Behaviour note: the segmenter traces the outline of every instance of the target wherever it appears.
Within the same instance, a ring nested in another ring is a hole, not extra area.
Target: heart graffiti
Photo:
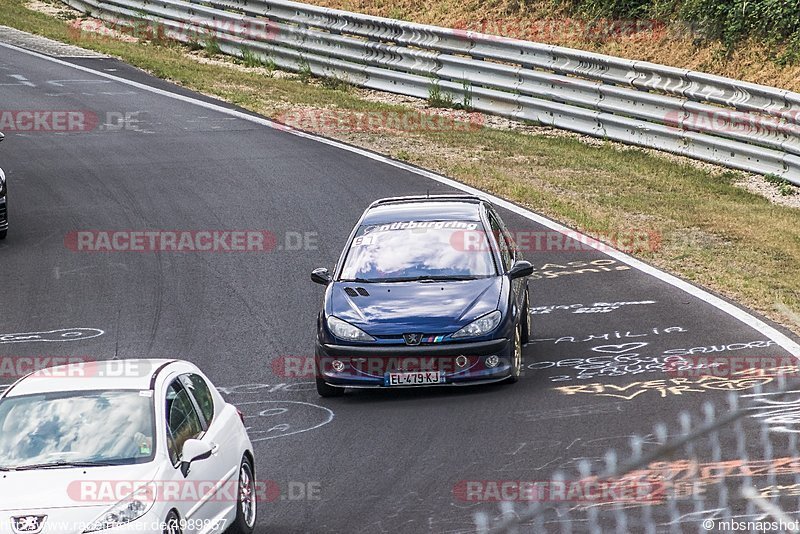
[[[591,348],[591,351],[614,354],[620,354],[639,349],[648,345],[648,342],[635,342],[631,343],[604,345]]]

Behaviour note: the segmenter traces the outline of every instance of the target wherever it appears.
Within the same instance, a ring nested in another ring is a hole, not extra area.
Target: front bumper
[[[87,527],[111,504],[105,504],[98,506],[46,509],[39,511],[8,511],[0,513],[0,533],[4,534],[16,532],[12,527],[12,517],[31,515],[45,517],[39,534],[84,534]],[[162,532],[162,525],[166,515],[166,511],[160,512],[156,510],[159,506],[154,506],[141,517],[131,522],[113,528],[95,531],[91,534],[110,534],[145,533]]]
[[[513,343],[506,339],[466,343],[453,343],[410,346],[406,345],[354,345],[316,344],[316,366],[318,377],[330,385],[363,388],[388,387],[393,388],[422,386],[385,386],[385,375],[391,372],[438,371],[443,374],[443,383],[432,385],[462,385],[497,382],[511,376],[512,370]],[[494,367],[486,366],[486,358],[496,355],[500,362]],[[339,371],[334,369],[334,361],[342,362],[343,368]]]

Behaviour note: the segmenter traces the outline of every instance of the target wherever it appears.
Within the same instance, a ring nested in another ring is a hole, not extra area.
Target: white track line
[[[508,201],[463,184],[439,174],[412,166],[366,150],[297,130],[266,119],[161,89],[75,64],[5,43],[0,43],[4,47],[70,68],[92,74],[149,92],[222,113],[271,128],[283,130],[290,134],[319,142],[417,174],[443,184],[471,194],[481,195],[491,200],[494,204],[560,233],[575,235],[576,231]],[[792,355],[800,358],[800,345],[778,330],[742,309],[700,288],[592,239],[587,238],[586,243],[615,259],[679,289],[726,313],[774,341]]]

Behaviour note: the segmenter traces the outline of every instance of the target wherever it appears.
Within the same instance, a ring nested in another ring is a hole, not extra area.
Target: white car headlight
[[[473,321],[453,334],[451,337],[455,339],[480,336],[489,333],[499,325],[502,316],[500,310],[495,310]]]
[[[155,502],[157,492],[155,487],[152,483],[143,486],[134,491],[127,497],[115,504],[89,525],[84,531],[86,533],[99,531],[116,527],[133,521],[141,517],[148,512]]]
[[[327,319],[327,326],[333,335],[338,338],[350,341],[376,341],[373,337],[364,332],[358,328],[334,316],[329,316]]]

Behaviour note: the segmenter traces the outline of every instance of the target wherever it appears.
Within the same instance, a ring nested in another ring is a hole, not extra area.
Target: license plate
[[[385,374],[384,381],[384,386],[401,386],[422,385],[437,384],[445,382],[443,374],[438,371],[424,371],[422,372],[390,372]]]

